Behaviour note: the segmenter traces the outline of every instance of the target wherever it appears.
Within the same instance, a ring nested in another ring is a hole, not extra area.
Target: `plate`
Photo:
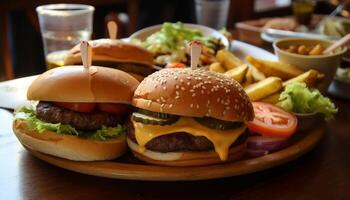
[[[234,41],[231,43],[231,47],[230,51],[234,53],[238,57],[243,60],[248,55],[250,55],[254,57],[261,58],[268,60],[277,60],[277,57],[273,54],[265,50],[255,46],[249,44],[244,42],[238,41]]]
[[[83,162],[72,161],[55,157],[32,150],[26,147],[34,156],[42,160],[51,164],[62,168],[80,173],[97,176],[118,179],[154,181],[180,181],[203,180],[219,178],[236,176],[253,173],[274,167],[295,159],[312,149],[319,141],[322,137],[324,129],[320,127],[309,132],[297,133],[298,139],[290,146],[280,151],[260,157],[251,159],[247,159],[223,164],[195,167],[174,167],[150,165],[135,160],[130,152],[122,157],[113,161]]]

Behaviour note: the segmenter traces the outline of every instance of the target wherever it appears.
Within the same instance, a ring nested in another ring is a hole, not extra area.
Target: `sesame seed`
[[[185,91],[185,88],[183,87],[181,87],[181,90]]]
[[[166,90],[166,86],[165,87],[164,85],[163,90]]]
[[[173,106],[173,104],[171,104],[170,103],[169,108],[172,108]]]
[[[178,89],[179,89],[179,85],[175,85],[175,88]]]
[[[194,93],[193,92],[192,97],[195,97],[196,95],[196,93]]]
[[[193,108],[193,104],[190,104],[190,108]]]
[[[196,106],[196,107],[198,110],[200,106],[199,105],[198,103]]]

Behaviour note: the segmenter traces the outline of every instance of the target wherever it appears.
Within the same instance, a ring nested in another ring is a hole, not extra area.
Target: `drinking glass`
[[[45,57],[48,69],[65,65],[64,64],[64,57],[68,51],[70,49],[81,41],[84,40],[88,40],[91,38],[93,23],[93,17],[94,7],[89,5],[77,4],[50,4],[37,7],[36,9],[39,19],[40,28],[44,46]]]
[[[308,25],[310,25],[312,17],[312,15],[314,12],[315,7],[316,3],[315,0],[294,0],[292,6],[294,16],[296,20],[299,24]]]
[[[220,29],[224,27],[226,27],[227,20],[230,4],[230,0],[195,0],[195,7],[197,22],[198,24],[205,25],[211,27],[215,29]]]

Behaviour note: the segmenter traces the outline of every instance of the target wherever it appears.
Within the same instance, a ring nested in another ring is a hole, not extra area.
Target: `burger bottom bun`
[[[218,155],[215,151],[200,151],[196,152],[192,151],[184,152],[173,152],[163,153],[145,149],[147,150],[143,152],[139,151],[139,145],[135,143],[127,137],[127,142],[129,147],[137,158],[148,163],[159,165],[174,166],[198,166],[214,164],[218,164],[222,163],[236,160],[240,158],[245,154],[246,148],[246,143],[239,145],[235,146],[229,150],[229,155],[226,161],[221,161]]]
[[[26,122],[22,120],[16,119],[13,123],[13,130],[15,134],[21,143],[25,146],[31,149],[44,153],[66,159],[77,161],[86,161],[109,160],[114,159],[120,156],[126,152],[127,148],[125,139],[114,139],[106,141],[101,141],[89,139],[83,139],[75,136],[69,135],[58,134],[54,132],[48,131],[41,133],[34,131],[30,130]]]

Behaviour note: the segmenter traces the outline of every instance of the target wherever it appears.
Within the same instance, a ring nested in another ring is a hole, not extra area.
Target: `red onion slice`
[[[263,155],[280,150],[288,146],[288,138],[273,137],[261,136],[252,136],[247,138],[247,145],[248,151],[252,151],[252,153],[248,153],[248,154],[261,155],[259,154]],[[266,154],[255,152],[256,151],[267,152]]]
[[[260,157],[268,154],[270,152],[263,150],[259,150],[247,149],[247,150],[246,152],[248,157]]]

